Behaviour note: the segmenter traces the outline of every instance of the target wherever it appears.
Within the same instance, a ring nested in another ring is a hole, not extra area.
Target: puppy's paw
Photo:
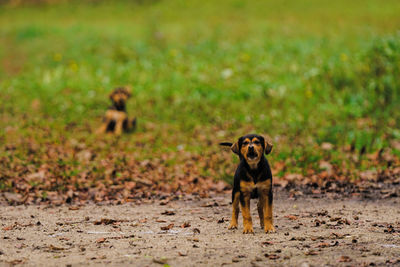
[[[100,134],[104,134],[106,132],[106,128],[108,127],[105,126],[103,126],[99,128],[95,131],[95,134],[100,135]]]
[[[269,223],[270,224],[266,224],[264,228],[265,233],[274,233],[276,232],[274,227],[273,225]]]
[[[254,231],[252,225],[245,225],[243,229],[243,234],[254,234]]]
[[[231,222],[228,228],[230,230],[237,229],[238,227],[237,221],[235,224],[235,222]]]

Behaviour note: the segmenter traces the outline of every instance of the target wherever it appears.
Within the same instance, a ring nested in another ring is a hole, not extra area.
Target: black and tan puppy
[[[98,134],[109,132],[113,133],[116,135],[121,135],[123,131],[129,132],[134,130],[136,126],[136,118],[132,119],[129,119],[126,109],[126,103],[128,99],[131,95],[130,88],[121,87],[113,90],[109,96],[112,102],[112,106],[107,109],[103,122],[101,126],[97,131]]]
[[[240,203],[243,217],[243,233],[254,233],[250,211],[250,198],[258,198],[258,212],[260,220],[260,224],[266,233],[275,231],[273,224],[273,202],[272,179],[272,175],[269,164],[264,154],[270,154],[273,145],[262,136],[254,134],[251,134],[240,137],[236,143],[220,143],[220,145],[226,146],[230,146],[232,151],[239,156],[240,162],[234,177],[234,185],[232,193],[232,206],[233,204],[232,218],[228,229],[237,229],[238,225],[239,205]]]

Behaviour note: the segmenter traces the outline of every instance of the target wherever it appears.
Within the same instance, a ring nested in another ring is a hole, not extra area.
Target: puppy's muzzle
[[[258,153],[255,150],[253,146],[249,146],[247,154],[247,158],[252,159],[254,159],[258,157]]]

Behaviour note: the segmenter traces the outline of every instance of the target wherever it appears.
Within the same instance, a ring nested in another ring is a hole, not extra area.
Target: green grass
[[[183,160],[177,145],[194,154],[208,155],[220,151],[216,145],[218,141],[227,141],[249,132],[266,133],[274,139],[276,149],[272,161],[295,162],[287,166],[284,172],[306,172],[306,168],[318,169],[319,160],[327,159],[340,166],[343,161],[340,151],[347,146],[353,146],[356,152],[365,149],[370,153],[382,148],[390,149],[390,142],[400,137],[400,2],[395,0],[343,1],[245,1],[235,0],[213,1],[181,1],[174,0],[135,4],[126,1],[112,2],[75,3],[44,6],[0,7],[0,140],[18,147],[12,156],[29,163],[19,139],[33,140],[45,146],[38,148],[44,154],[46,150],[45,144],[63,143],[71,139],[81,140],[104,156],[114,147],[111,140],[101,149],[95,148],[98,140],[90,133],[99,123],[108,103],[107,94],[112,88],[122,85],[133,85],[133,96],[128,105],[129,113],[139,118],[139,133],[122,137],[124,152],[138,152],[137,157],[144,159],[158,158],[165,153],[170,155],[168,166]],[[328,141],[336,146],[332,151],[322,152],[319,145]],[[216,178],[226,178],[223,170],[215,166],[216,173],[210,174]],[[208,174],[207,166],[199,165]],[[10,152],[0,150],[3,156]]]

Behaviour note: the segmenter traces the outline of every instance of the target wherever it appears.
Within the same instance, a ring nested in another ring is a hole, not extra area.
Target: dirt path
[[[242,221],[239,221],[239,230],[227,231],[230,215],[229,196],[221,196],[210,199],[195,199],[173,201],[161,206],[160,202],[139,205],[129,204],[114,206],[87,205],[80,207],[63,206],[59,207],[33,206],[0,206],[0,265],[23,263],[27,265],[36,265],[71,266],[92,264],[97,265],[110,264],[114,265],[161,266],[165,264],[172,266],[219,266],[223,265],[242,266],[288,265],[294,266],[347,265],[400,265],[400,219],[399,198],[378,201],[332,200],[304,198],[293,200],[280,195],[275,200],[275,217],[276,233],[266,235],[260,229],[254,201],[252,206],[255,235],[245,235],[241,233]],[[170,224],[174,224],[170,230],[160,230]]]

